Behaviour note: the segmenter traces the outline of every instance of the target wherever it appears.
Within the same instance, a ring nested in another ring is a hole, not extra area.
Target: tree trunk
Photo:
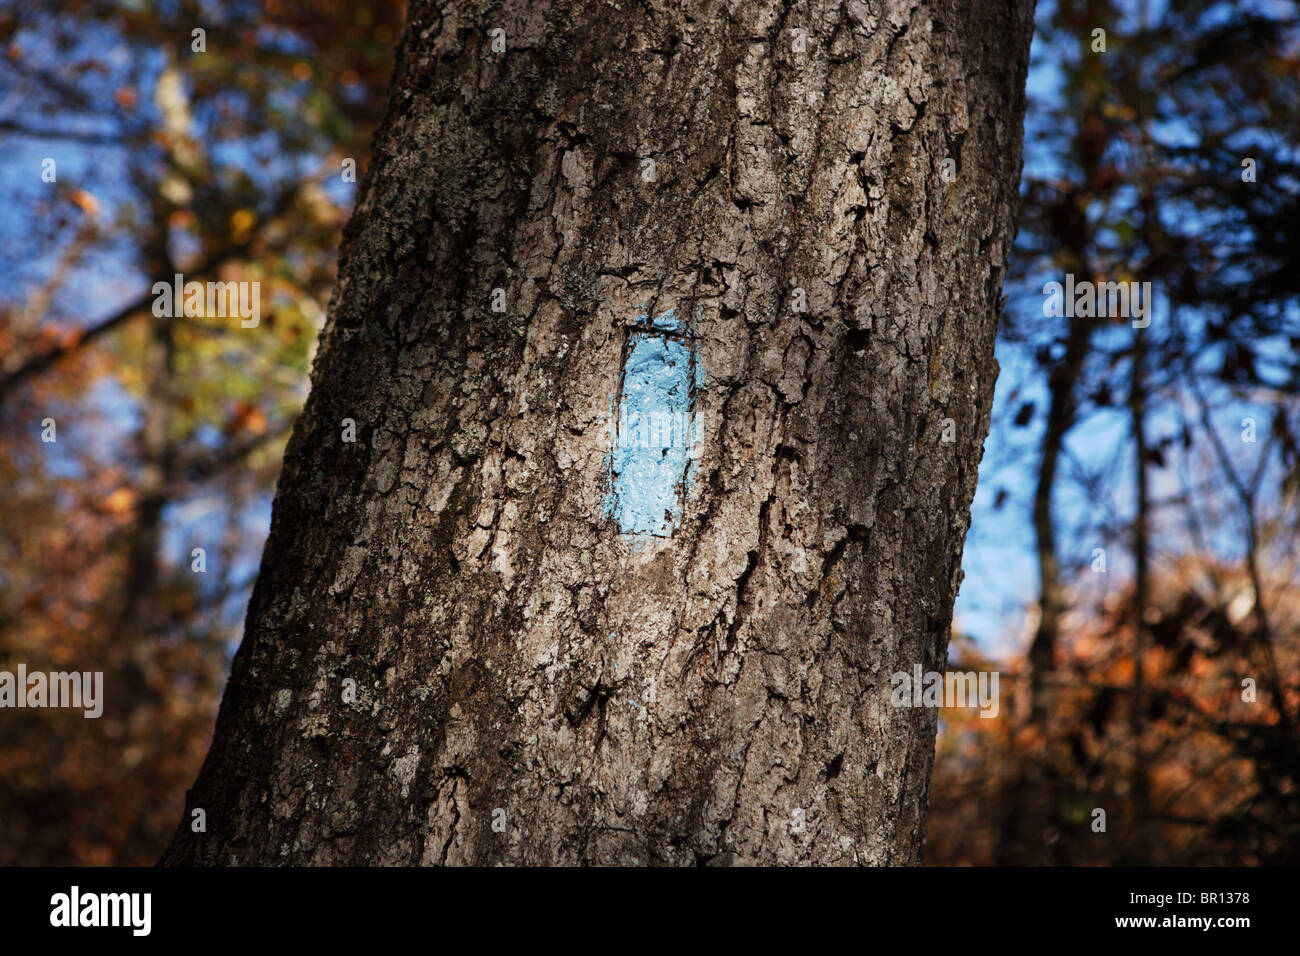
[[[312,376],[313,390],[287,451],[268,542],[210,752],[165,862],[214,864],[917,863],[937,721],[933,709],[891,707],[891,674],[943,669],[964,540],[996,375],[993,343],[1017,197],[1032,0],[705,4],[504,2],[485,14],[476,3],[413,1],[371,170],[344,238],[339,283]],[[207,832],[192,830],[193,809],[206,811]]]

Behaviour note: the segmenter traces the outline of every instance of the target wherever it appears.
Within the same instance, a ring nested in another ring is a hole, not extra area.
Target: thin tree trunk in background
[[[258,582],[209,754],[165,863],[916,863],[921,855],[936,711],[890,706],[892,673],[944,669],[959,563],[996,374],[993,345],[1004,265],[1014,227],[1032,3],[1021,0],[733,5],[504,3],[492,10],[414,0],[369,177],[344,238],[338,288],[314,368],[312,393],[288,448]],[[672,424],[649,452],[633,431],[656,414]],[[191,832],[192,809],[206,810],[207,832]],[[493,29],[504,29],[506,53],[491,50]],[[356,420],[357,442],[344,442],[344,419]]]
[[[1150,815],[1149,783],[1143,739],[1145,724],[1144,651],[1147,624],[1145,614],[1149,598],[1149,550],[1150,506],[1148,464],[1148,446],[1146,432],[1146,382],[1144,372],[1146,345],[1142,330],[1135,330],[1130,408],[1135,447],[1136,492],[1133,547],[1134,555],[1134,673],[1131,730],[1133,738],[1132,788],[1135,811],[1136,838],[1134,843],[1141,855],[1146,843],[1148,820]]]
[[[171,433],[175,399],[173,393],[175,374],[174,319],[151,315],[143,346],[148,399],[143,406],[141,427],[136,439],[142,468],[136,483],[136,500],[133,524],[128,533],[126,549],[126,570],[113,637],[114,642],[147,640],[155,634],[157,626],[158,593],[161,586],[161,558],[163,514],[172,492],[176,463],[176,450]],[[155,192],[150,221],[155,224],[144,248],[147,269],[153,274],[166,275],[173,270],[166,223],[171,207]],[[155,182],[146,185],[156,191]]]
[[[1062,580],[1054,514],[1052,510],[1052,490],[1056,487],[1057,471],[1066,437],[1074,423],[1078,401],[1076,390],[1090,346],[1095,319],[1075,316],[1070,319],[1064,357],[1049,375],[1049,405],[1039,464],[1033,511],[1039,571],[1039,620],[1029,654],[1031,681],[1031,720],[1042,725],[1054,711],[1054,688],[1050,680],[1055,668],[1055,651],[1059,641],[1060,620],[1067,607],[1066,589]]]

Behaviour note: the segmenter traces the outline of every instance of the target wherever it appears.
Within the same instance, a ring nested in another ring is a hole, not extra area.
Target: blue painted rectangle
[[[667,334],[678,330],[673,312],[667,311],[642,330],[632,331],[624,367],[614,446],[610,460],[611,486],[606,508],[624,533],[668,537],[681,517],[682,497],[690,468],[694,438],[692,382],[693,356],[686,340]]]

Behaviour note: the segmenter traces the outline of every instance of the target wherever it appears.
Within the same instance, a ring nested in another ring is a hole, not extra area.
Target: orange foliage
[[[926,859],[930,864],[1289,864],[1300,860],[1295,831],[1300,815],[1300,754],[1296,734],[1296,702],[1300,687],[1300,596],[1286,577],[1264,584],[1270,643],[1278,674],[1274,679],[1253,611],[1253,593],[1244,570],[1185,559],[1153,582],[1144,660],[1144,691],[1134,731],[1134,612],[1131,588],[1095,611],[1083,606],[1070,616],[1058,655],[1051,716],[1041,726],[1028,720],[1028,672],[1023,660],[1001,665],[966,654],[954,669],[1001,669],[1002,707],[996,720],[962,709],[943,710],[931,791]],[[1105,832],[1094,830],[1097,809],[1105,810]],[[1242,685],[1247,678],[1255,681],[1254,703]]]

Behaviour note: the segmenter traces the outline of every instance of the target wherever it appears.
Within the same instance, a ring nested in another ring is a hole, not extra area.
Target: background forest
[[[1041,0],[1033,49],[1021,221],[997,349],[1002,368],[966,552],[949,667],[999,671],[1002,704],[995,720],[961,708],[942,712],[925,858],[932,864],[1300,863],[1300,8],[1278,0]],[[385,93],[402,17],[401,3],[337,1],[0,0],[0,405],[0,670],[103,670],[108,691],[101,720],[67,710],[7,710],[0,719],[0,864],[153,864],[169,839],[205,751],[265,538],[277,470],[332,291],[336,251]],[[1043,285],[1063,278],[1151,282],[1156,305],[1148,328],[1103,318],[1045,316]],[[238,317],[156,317],[152,282],[178,273],[189,279],[260,282],[261,324],[243,329]],[[1107,811],[1106,832],[1093,829],[1096,807]]]

